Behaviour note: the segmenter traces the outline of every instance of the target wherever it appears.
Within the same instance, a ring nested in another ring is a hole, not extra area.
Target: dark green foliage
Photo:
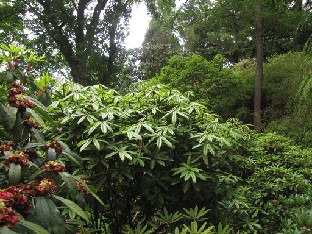
[[[220,164],[224,164],[222,157],[224,151],[241,136],[240,132],[245,128],[232,121],[223,124],[219,123],[216,117],[205,112],[205,107],[197,103],[191,102],[177,91],[170,91],[161,86],[138,86],[138,91],[121,96],[114,91],[98,86],[83,88],[76,85],[72,88],[68,89],[66,97],[52,104],[54,109],[60,108],[66,117],[61,120],[62,124],[59,129],[62,139],[73,147],[77,145],[80,149],[82,158],[85,162],[85,169],[95,186],[98,194],[108,204],[108,209],[98,208],[103,215],[99,219],[108,219],[111,229],[117,233],[125,222],[130,224],[133,215],[137,212],[150,219],[155,211],[165,205],[169,211],[195,206],[199,200],[198,205],[203,205],[205,200],[213,197],[213,190],[206,191],[201,189],[206,182],[215,180],[210,174],[215,170],[211,166],[214,155]],[[217,202],[213,199],[204,206],[212,206]],[[193,196],[197,198],[193,200],[189,199]]]
[[[85,184],[81,184],[80,178],[65,171],[65,165],[70,161],[69,169],[74,165],[79,165],[79,159],[64,143],[60,144],[56,140],[46,141],[44,133],[48,130],[47,126],[53,126],[53,119],[49,114],[47,109],[43,104],[50,105],[48,83],[50,77],[47,73],[39,78],[30,66],[42,62],[42,58],[38,58],[29,50],[14,44],[10,46],[1,44],[0,65],[1,69],[0,78],[0,123],[1,129],[0,144],[0,153],[1,159],[0,168],[1,172],[0,195],[0,217],[1,221],[0,228],[0,233],[38,233],[42,234],[53,233],[65,233],[77,233],[89,220],[87,213],[73,201],[85,200],[81,190],[91,195],[100,202],[100,200]],[[43,100],[42,104],[38,99]]]
[[[216,54],[221,53],[232,62],[237,62],[247,58],[255,58],[256,53],[255,26],[255,3],[261,4],[261,16],[263,29],[264,57],[269,57],[275,54],[286,53],[290,51],[301,51],[310,35],[311,35],[311,21],[312,13],[307,9],[302,7],[302,1],[258,1],[250,0],[246,1],[240,0],[229,0],[207,1],[190,0],[186,2],[178,12],[171,17],[175,19],[175,28],[185,43],[185,49],[189,52],[196,52],[208,59],[212,59]]]
[[[312,58],[310,54],[299,53],[291,53],[275,56],[269,59],[264,65],[263,96],[262,106],[263,124],[263,129],[267,131],[275,131],[290,137],[296,141],[296,143],[311,146],[311,118],[309,113],[311,109],[311,84]],[[251,60],[245,60],[234,67],[234,73],[241,78],[242,85],[251,93],[253,89],[255,63]],[[251,107],[245,106],[247,109]],[[250,96],[250,101],[253,96]]]
[[[91,207],[92,226],[108,232],[119,233],[123,230],[127,233],[195,233],[199,230],[206,233],[232,233],[228,225],[237,231],[270,233],[286,228],[281,222],[301,213],[299,211],[311,202],[309,197],[303,202],[291,203],[293,196],[307,196],[311,191],[310,159],[312,151],[295,146],[286,138],[273,134],[257,135],[245,126],[232,119],[223,123],[219,121],[217,116],[208,113],[206,107],[190,100],[177,91],[160,85],[152,86],[147,83],[138,83],[131,88],[132,91],[123,96],[114,91],[101,86],[83,87],[76,85],[66,88],[65,96],[61,99],[62,92],[55,94],[59,96],[52,106],[55,113],[60,115],[58,130],[52,133],[68,143],[71,148],[78,150],[83,161],[83,171],[94,184],[96,193],[104,202],[104,206],[97,202]],[[299,222],[291,225],[303,231],[304,226]]]
[[[21,41],[25,40],[25,36],[23,34],[23,30],[22,19],[21,14],[25,12],[22,6],[19,2],[17,2],[13,4],[12,1],[8,0],[2,0],[0,3],[0,33],[1,43],[9,43],[13,41],[17,41],[17,40]]]
[[[206,106],[210,110],[218,114],[226,119],[233,117],[240,117],[245,116],[243,107],[245,102],[248,98],[246,92],[246,86],[241,85],[241,80],[229,68],[223,67],[226,65],[226,61],[224,57],[220,55],[216,55],[211,61],[209,61],[199,55],[194,54],[186,56],[173,56],[169,61],[167,66],[163,67],[161,71],[151,82],[155,83],[160,82],[166,84],[170,87],[178,89],[185,93],[189,93],[192,100],[198,101]]]

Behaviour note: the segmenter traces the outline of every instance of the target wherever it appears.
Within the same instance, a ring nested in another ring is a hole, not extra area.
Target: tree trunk
[[[261,8],[261,3],[257,2],[255,7],[256,9],[255,27],[256,47],[256,61],[257,59],[256,68],[255,88],[254,103],[254,127],[255,131],[259,133],[261,130],[261,94],[262,90],[263,68],[263,46],[262,29]]]
[[[86,63],[80,63],[79,61],[75,60],[72,62],[68,62],[68,64],[70,68],[70,73],[73,78],[73,81],[76,83],[83,85],[87,85],[86,76]]]

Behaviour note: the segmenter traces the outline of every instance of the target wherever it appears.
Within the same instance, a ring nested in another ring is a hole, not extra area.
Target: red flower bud
[[[23,166],[28,166],[29,164],[29,155],[25,153],[20,151],[17,151],[11,155],[3,161],[4,166],[5,165],[9,165],[10,163],[14,163],[19,164]]]
[[[36,181],[34,183],[34,187],[36,195],[49,195],[53,194],[56,190],[57,187],[54,181],[51,179],[43,178],[40,182]]]

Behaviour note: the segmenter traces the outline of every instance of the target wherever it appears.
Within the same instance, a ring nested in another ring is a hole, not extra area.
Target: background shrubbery
[[[312,228],[310,211],[311,201],[311,149],[297,146],[288,138],[272,133],[257,134],[236,119],[228,118],[232,115],[239,115],[243,109],[249,110],[249,85],[248,72],[252,65],[245,64],[246,71],[238,66],[234,70],[223,67],[224,59],[218,55],[210,62],[197,55],[184,57],[173,57],[159,75],[151,81],[133,84],[124,95],[101,85],[83,87],[79,85],[68,83],[48,89],[48,74],[35,79],[18,66],[9,66],[2,72],[1,95],[1,111],[2,152],[4,162],[18,151],[23,153],[36,152],[37,157],[31,158],[30,171],[19,170],[18,162],[9,168],[9,185],[3,176],[2,193],[11,184],[22,183],[36,189],[40,185],[35,181],[47,179],[44,165],[57,162],[58,168],[67,168],[52,177],[56,187],[44,195],[33,196],[36,206],[30,205],[31,214],[15,214],[34,223],[17,222],[12,230],[22,234],[29,227],[37,233],[44,228],[52,233],[74,233],[78,231],[88,233],[271,233],[304,233]],[[310,79],[307,72],[297,87],[295,82],[290,86],[287,100],[271,91],[266,96],[267,104],[280,102],[291,108],[280,116],[297,113],[306,109],[291,109],[310,106]],[[27,83],[31,88],[21,88],[21,93],[25,92],[23,109],[18,107],[16,92],[12,92],[11,81]],[[41,125],[39,130],[32,126],[27,132],[21,121],[28,113]],[[193,95],[188,95],[188,80],[199,81]],[[20,56],[17,52],[10,57],[2,60],[6,66]],[[54,208],[53,216],[43,215],[38,218],[35,214]],[[283,78],[276,78],[276,88],[286,84]],[[1,163],[2,172],[7,171],[6,163]],[[223,114],[224,121],[212,111]],[[171,87],[179,87],[187,96]],[[290,54],[286,56],[306,56],[301,54]],[[16,141],[12,146],[6,147],[12,140]],[[280,60],[271,60],[272,66]],[[37,107],[30,105],[27,101],[33,102]],[[167,82],[168,86],[156,83]],[[238,91],[242,92],[240,96],[235,96]],[[37,99],[41,100],[47,107],[41,104]],[[16,170],[22,172],[17,176]],[[53,224],[52,219],[59,220]],[[35,222],[42,227],[34,226]]]

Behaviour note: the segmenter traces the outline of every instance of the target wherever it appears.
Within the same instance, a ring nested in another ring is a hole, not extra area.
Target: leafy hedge
[[[283,224],[284,220],[289,219],[310,204],[311,182],[310,164],[311,150],[293,146],[291,140],[272,134],[257,135],[246,126],[233,119],[221,123],[217,116],[211,113],[202,105],[191,101],[176,90],[169,89],[161,85],[152,86],[147,83],[138,83],[131,88],[132,91],[123,96],[113,90],[100,86],[82,87],[77,85],[69,86],[55,93],[56,100],[51,107],[54,113],[59,116],[59,127],[51,132],[52,137],[57,137],[66,142],[73,149],[79,151],[84,164],[82,169],[95,187],[98,196],[104,201],[105,205],[96,204],[91,207],[95,226],[107,232],[118,233],[122,232],[129,233],[193,233],[201,227],[209,233],[218,233],[218,228],[230,234],[233,230],[250,233],[257,231],[261,233],[271,233],[277,230],[297,228],[301,230],[308,227],[301,222],[296,222],[292,220],[288,226]],[[292,201],[298,199],[303,201]]]

